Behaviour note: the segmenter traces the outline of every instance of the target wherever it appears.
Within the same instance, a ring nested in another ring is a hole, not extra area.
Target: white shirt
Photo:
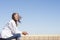
[[[16,33],[20,33],[20,30],[19,32],[17,28],[14,20],[12,20],[8,22],[3,29],[0,35],[2,39],[3,38],[7,38],[13,36],[13,33],[18,34]]]

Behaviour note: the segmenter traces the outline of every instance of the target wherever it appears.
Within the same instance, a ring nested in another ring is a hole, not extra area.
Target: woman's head
[[[12,15],[12,19],[15,21],[16,25],[18,21],[19,23],[21,19],[21,15],[20,17],[18,13],[13,13]]]

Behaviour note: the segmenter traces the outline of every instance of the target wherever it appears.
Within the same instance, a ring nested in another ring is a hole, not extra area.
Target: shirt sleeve
[[[10,22],[8,26],[11,31],[12,34],[21,33],[17,28],[16,25],[11,22]]]

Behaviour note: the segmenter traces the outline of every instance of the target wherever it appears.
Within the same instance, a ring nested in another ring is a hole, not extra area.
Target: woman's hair
[[[18,13],[14,13],[12,14],[12,18],[15,22],[17,26],[17,22],[21,23],[20,19],[21,21],[21,15],[20,17]],[[15,15],[18,14],[18,18],[19,16],[18,21],[16,21],[14,15]]]

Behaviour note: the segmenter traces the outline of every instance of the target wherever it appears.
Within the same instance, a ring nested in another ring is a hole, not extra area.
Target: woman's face
[[[15,14],[14,17],[17,22],[19,19],[19,15],[17,14]]]

